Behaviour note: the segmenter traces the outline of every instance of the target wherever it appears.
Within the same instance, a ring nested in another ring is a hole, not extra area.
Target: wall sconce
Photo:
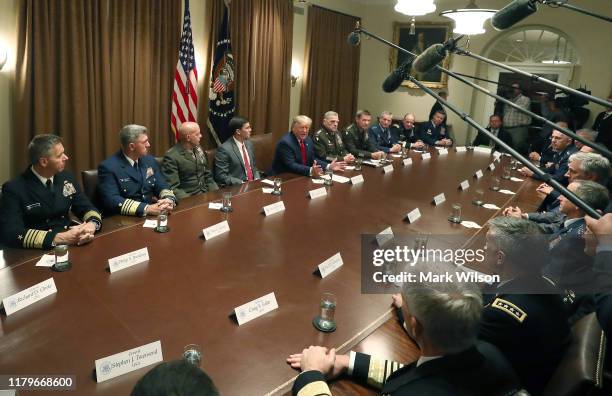
[[[296,61],[292,62],[291,71],[291,87],[295,87],[297,80],[300,78],[301,74],[301,68],[300,66]]]

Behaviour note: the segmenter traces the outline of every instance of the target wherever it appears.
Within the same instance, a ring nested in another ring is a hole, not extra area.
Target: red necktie
[[[305,165],[306,165],[307,159],[306,151],[304,141],[302,140],[299,141],[300,145],[300,148],[302,160],[302,164]]]
[[[245,147],[244,143],[242,146],[242,150],[243,158],[246,170],[247,180],[248,181],[252,181],[253,179],[253,175],[252,171],[248,158]]]

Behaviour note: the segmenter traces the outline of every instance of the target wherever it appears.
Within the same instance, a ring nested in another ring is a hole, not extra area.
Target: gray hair
[[[422,280],[417,273],[416,282],[406,282],[402,294],[403,299],[410,314],[415,317],[423,327],[424,337],[444,353],[455,353],[466,349],[474,344],[478,331],[482,307],[482,296],[475,284],[459,282],[437,282]],[[455,273],[464,270],[449,263],[429,263],[425,266],[418,267],[421,272],[426,271],[435,274]]]
[[[305,124],[312,125],[312,119],[309,117],[305,115],[296,115],[292,120],[291,128],[292,128],[297,124]]]
[[[139,136],[143,134],[147,134],[147,128],[141,125],[133,124],[123,126],[119,133],[120,141],[123,148],[127,147],[131,143],[135,142],[139,137]]]
[[[41,134],[34,137],[31,141],[28,146],[28,153],[31,165],[35,165],[38,164],[40,158],[49,157],[51,151],[57,144],[61,144],[62,140],[59,136],[51,134]]]
[[[380,118],[386,115],[390,116],[392,119],[393,115],[391,112],[387,111],[382,111],[379,116],[379,118]]]
[[[569,162],[579,161],[580,165],[579,168],[585,175],[593,175],[598,183],[605,185],[607,184],[610,172],[610,161],[602,155],[595,153],[576,152],[569,157]]]
[[[338,117],[338,113],[334,111],[326,111],[328,112],[324,113],[324,119],[325,119],[329,118],[333,116]]]
[[[488,223],[490,233],[489,235],[495,242],[499,251],[503,252],[509,263],[520,270],[535,273],[540,271],[545,261],[544,255],[548,248],[548,245],[544,243],[546,238],[542,233],[537,224],[532,221],[520,218],[505,216],[501,216],[489,220]],[[528,251],[529,255],[524,254]]]
[[[572,183],[577,185],[574,194],[584,201],[589,206],[597,210],[605,210],[609,202],[609,193],[606,187],[596,182],[585,180],[577,180]]]
[[[584,128],[577,131],[576,130],[576,134],[581,135],[582,137],[590,142],[595,142],[596,139],[598,135],[598,131],[593,130],[589,128]]]

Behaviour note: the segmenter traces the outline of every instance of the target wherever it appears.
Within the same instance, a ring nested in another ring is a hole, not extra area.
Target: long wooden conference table
[[[227,214],[208,208],[208,202],[220,198],[220,191],[186,199],[169,218],[170,233],[161,234],[143,226],[143,219],[117,216],[106,219],[102,231],[89,245],[70,248],[71,271],[59,273],[35,265],[43,251],[5,249],[0,267],[0,300],[53,276],[58,292],[9,316],[0,314],[0,374],[63,374],[76,376],[76,395],[126,395],[150,366],[98,384],[92,377],[94,360],[159,340],[165,360],[180,359],[185,345],[194,343],[203,346],[202,366],[224,395],[286,394],[298,373],[285,363],[285,357],[310,345],[324,345],[345,352],[351,349],[407,362],[417,359],[419,353],[394,319],[388,294],[361,294],[361,235],[378,233],[390,226],[396,236],[428,231],[435,243],[443,244],[445,236],[463,236],[469,239],[482,238],[486,229],[472,229],[447,221],[453,203],[462,203],[464,219],[483,225],[501,212],[471,205],[476,188],[485,191],[484,201],[502,208],[517,204],[526,210],[533,210],[541,199],[534,191],[538,182],[502,180],[502,188],[517,192],[514,196],[488,190],[493,176],[499,177],[510,158],[503,156],[493,172],[487,169],[494,157],[482,152],[454,152],[442,156],[432,149],[432,158],[423,160],[420,154],[411,152],[412,164],[404,166],[400,158],[394,158],[392,172],[365,166],[361,172],[347,171],[345,177],[362,173],[365,182],[357,185],[334,183],[323,198],[307,199],[307,191],[321,187],[308,178],[283,174],[282,196],[263,194],[261,181],[231,188],[233,212]],[[239,327],[230,316],[234,308],[274,291],[279,308]],[[336,312],[337,331],[330,333],[318,332],[312,325],[323,292],[335,293],[338,301]],[[107,271],[109,259],[147,246],[150,260],[112,274]],[[345,264],[326,278],[312,275],[318,264],[339,252]],[[202,229],[225,220],[229,222],[230,232],[206,241],[201,237]],[[375,393],[343,379],[332,384],[334,394]],[[260,212],[263,206],[282,200],[287,210],[267,217]],[[422,217],[413,223],[405,221],[406,213],[418,207]],[[431,202],[434,196],[444,192],[447,201],[435,207]],[[458,185],[468,179],[470,187],[463,192]],[[483,169],[483,178],[472,177],[478,169]]]

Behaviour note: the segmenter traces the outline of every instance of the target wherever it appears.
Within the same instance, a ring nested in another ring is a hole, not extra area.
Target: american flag
[[[198,100],[197,93],[197,71],[194,52],[189,5],[189,0],[185,0],[185,8],[182,33],[180,42],[179,57],[175,73],[173,94],[172,95],[172,106],[171,125],[173,131],[178,141],[178,131],[181,124],[187,121],[196,121]]]

